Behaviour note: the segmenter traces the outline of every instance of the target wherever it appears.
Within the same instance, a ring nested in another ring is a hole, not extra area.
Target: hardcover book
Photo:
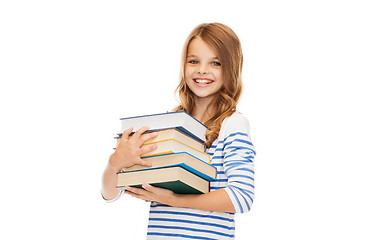
[[[157,145],[157,149],[150,152],[146,154],[141,156],[142,157],[146,157],[164,154],[175,153],[182,152],[186,152],[192,155],[205,162],[210,163],[210,157],[207,153],[197,150],[178,141],[173,139],[162,140],[164,141],[154,142],[150,144],[155,144]]]
[[[209,181],[215,180],[217,169],[211,165],[185,152],[180,152],[178,153],[174,153],[161,155],[153,156],[142,158],[144,160],[151,163],[153,165],[150,167],[139,165],[135,165],[124,170],[125,172],[146,170],[151,169],[155,169],[162,168],[168,166],[179,166]]]
[[[170,129],[165,129],[157,131],[156,131],[158,134],[155,138],[151,139],[144,143],[145,145],[170,139],[176,140],[199,151],[205,152],[205,147],[203,143],[187,135],[176,128],[168,128]],[[117,141],[117,145],[118,145],[121,139],[122,134],[118,134],[118,137],[116,137]],[[152,131],[147,131],[150,132]]]
[[[207,132],[207,127],[199,121],[184,111],[180,111],[176,112],[170,112],[157,114],[138,116],[123,118],[120,119],[122,124],[122,132],[128,128],[133,127],[134,132],[144,126],[150,127],[150,130],[158,130],[171,128],[175,128],[197,140],[203,143],[206,141],[205,136],[206,130]]]
[[[209,182],[202,178],[179,166],[166,167],[157,169],[150,169],[143,171],[139,171],[125,172],[117,173],[118,179],[117,188],[121,189],[125,186],[129,186],[142,188],[142,184],[147,183],[154,186],[171,190],[176,193],[183,194],[198,194],[205,193],[209,192]]]

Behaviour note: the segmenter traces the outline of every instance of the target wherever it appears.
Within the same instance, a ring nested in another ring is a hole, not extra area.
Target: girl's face
[[[185,80],[187,85],[194,94],[197,100],[206,100],[207,103],[212,100],[213,96],[218,93],[223,84],[222,69],[219,59],[215,53],[201,38],[197,37],[192,40],[189,45],[188,49],[187,58],[185,66]]]

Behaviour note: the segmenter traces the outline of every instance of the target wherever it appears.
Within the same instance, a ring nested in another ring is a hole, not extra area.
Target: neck
[[[196,99],[195,104],[195,106],[191,115],[204,124],[210,118],[212,111],[212,107],[210,106],[211,100],[212,99]]]

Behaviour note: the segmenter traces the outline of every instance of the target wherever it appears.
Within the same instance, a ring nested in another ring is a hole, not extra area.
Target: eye
[[[221,66],[221,63],[217,61],[215,61],[210,64],[213,66]]]
[[[197,64],[199,62],[196,60],[189,60],[188,62],[191,64]]]

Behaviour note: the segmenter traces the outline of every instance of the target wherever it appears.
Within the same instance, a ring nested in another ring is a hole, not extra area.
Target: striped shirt
[[[207,151],[211,157],[211,164],[217,168],[217,173],[216,180],[210,183],[210,190],[225,189],[229,196],[237,213],[243,213],[249,211],[253,202],[254,196],[254,166],[253,162],[255,154],[255,149],[251,141],[249,134],[249,125],[248,121],[241,113],[236,112],[223,121],[218,137]],[[235,230],[234,213],[214,212],[200,210],[187,208],[178,208],[152,202],[150,209],[147,240],[170,239],[199,239],[208,240],[212,239],[223,240],[235,238]]]

